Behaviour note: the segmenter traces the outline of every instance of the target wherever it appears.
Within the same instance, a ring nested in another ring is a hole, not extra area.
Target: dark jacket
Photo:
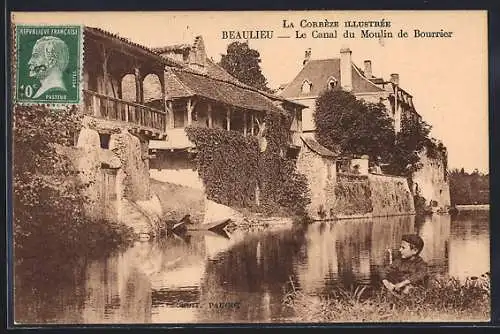
[[[428,275],[428,268],[427,264],[421,257],[417,255],[407,259],[403,259],[399,257],[394,260],[393,263],[386,267],[382,274],[382,279],[386,279],[392,283],[396,284],[405,280],[408,279],[410,283],[416,285],[421,284],[421,285],[425,284],[426,279]]]

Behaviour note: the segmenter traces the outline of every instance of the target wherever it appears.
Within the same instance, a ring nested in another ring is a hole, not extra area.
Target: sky
[[[217,62],[225,52],[228,44],[236,39],[223,39],[223,31],[265,30],[274,32],[271,39],[249,39],[249,45],[260,52],[262,70],[271,88],[290,82],[300,71],[305,50],[311,47],[312,53],[311,59],[338,58],[341,47],[349,47],[352,51],[352,60],[358,67],[363,68],[363,60],[372,60],[373,75],[388,79],[391,73],[398,73],[400,77],[400,86],[412,95],[416,109],[432,127],[431,135],[442,141],[448,148],[449,168],[463,168],[467,171],[478,170],[486,174],[489,170],[488,123],[488,71],[487,16],[485,11],[277,11],[273,12],[91,12],[13,13],[13,23],[36,24],[81,24],[104,29],[149,47],[193,42],[195,37],[202,34],[208,56]],[[393,34],[393,38],[361,38],[360,28],[345,28],[345,21],[380,21],[390,22],[390,27],[375,27],[367,29],[377,33],[382,29]],[[451,37],[435,38],[414,37],[414,29],[422,31],[441,31],[452,32]],[[300,27],[302,21],[305,25],[326,21],[339,23],[338,28],[322,28]],[[312,31],[337,31],[337,38],[312,38]],[[356,34],[355,38],[342,38],[346,29]],[[397,38],[400,29],[409,33],[407,38]],[[294,28],[284,28],[283,20],[294,23]],[[295,38],[296,31],[307,33],[305,38]]]

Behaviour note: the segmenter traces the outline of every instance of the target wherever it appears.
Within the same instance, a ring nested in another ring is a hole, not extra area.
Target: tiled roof
[[[180,64],[170,59],[166,59],[160,56],[155,52],[153,50],[146,47],[140,44],[133,42],[126,38],[122,37],[117,34],[112,33],[99,28],[91,27],[85,27],[84,30],[85,34],[92,34],[98,36],[102,36],[116,40],[125,44],[148,56],[153,58],[162,63],[166,65],[171,66],[179,67]]]
[[[176,45],[172,45],[161,47],[152,48],[152,51],[159,53],[175,51],[189,49],[193,46],[189,44],[174,44]]]
[[[331,58],[333,59],[310,60],[302,69],[289,85],[287,85],[280,95],[286,98],[309,97],[314,97],[320,95],[323,91],[327,89],[328,80],[332,77],[336,79],[340,83],[341,81],[340,58]],[[352,63],[352,77],[353,93],[373,92],[379,92],[384,91],[383,89],[378,87],[363,76],[357,67]],[[305,80],[308,80],[312,85],[310,92],[306,93],[302,93],[302,85]]]
[[[339,155],[338,154],[331,151],[320,144],[313,138],[306,136],[301,136],[302,141],[304,142],[307,147],[318,154],[322,156],[329,157],[336,157]]]
[[[351,69],[352,67],[352,83],[353,87],[352,92],[354,93],[377,92],[384,92],[385,90],[377,86],[364,76],[359,68],[353,64],[352,63]]]
[[[256,89],[252,87],[243,83],[234,77],[230,74],[223,68],[219,65],[214,62],[210,59],[207,58],[206,68],[207,70],[207,75],[211,77],[216,79],[234,83],[243,87],[251,89]]]
[[[192,68],[186,63],[182,63],[175,60],[164,54],[171,51],[189,49],[194,45],[188,44],[180,44],[150,49],[99,29],[95,28],[88,28],[92,31],[104,34],[140,48],[146,52],[150,53],[155,57],[163,60],[166,65],[173,64],[166,68],[165,82],[167,99],[183,98],[197,95],[209,99],[237,107],[253,110],[262,111],[275,111],[280,112],[284,111],[272,102],[277,101],[286,102],[301,107],[306,107],[298,103],[266,93],[243,83],[231,75],[224,69],[210,59],[206,58],[203,71],[196,68]],[[135,83],[130,83],[130,88],[125,84],[123,88],[124,91],[131,91],[135,90]],[[149,90],[154,90],[158,87],[149,87]],[[155,96],[161,96],[161,92],[152,95]]]
[[[302,108],[305,108],[305,106],[297,102],[292,101],[287,99],[282,96],[274,95],[257,89],[241,82],[237,79],[231,75],[224,69],[220,66],[209,59],[207,59],[207,74],[211,77],[216,79],[233,83],[243,88],[259,92],[259,93],[272,100],[290,103]]]
[[[167,86],[168,98],[177,98],[197,95],[208,99],[221,102],[230,105],[246,109],[261,111],[273,111],[282,112],[282,110],[274,105],[270,99],[264,96],[259,91],[248,89],[230,82],[215,79],[208,76],[197,73],[193,71],[177,69],[172,69],[168,75]]]

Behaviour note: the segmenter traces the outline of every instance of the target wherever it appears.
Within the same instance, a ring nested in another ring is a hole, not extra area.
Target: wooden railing
[[[163,132],[165,129],[167,114],[163,111],[143,105],[111,97],[88,90],[84,90],[84,102],[85,114],[99,118],[113,121],[114,120],[135,124],[144,127],[159,130]]]

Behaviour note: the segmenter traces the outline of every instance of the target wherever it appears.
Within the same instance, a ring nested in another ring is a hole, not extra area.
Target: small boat
[[[186,215],[180,220],[178,222],[172,221],[167,222],[166,227],[167,232],[171,232],[180,235],[184,234],[188,231],[209,231],[220,234],[225,235],[225,228],[232,220],[228,218],[220,220],[218,220],[208,224],[196,225],[192,223],[190,219],[190,215]]]
[[[186,232],[187,232],[188,228],[187,227],[188,224],[192,224],[190,220],[190,215],[188,214],[189,215],[185,215],[179,222],[167,225],[167,229],[177,234],[182,234]]]
[[[224,234],[225,234],[225,227],[231,223],[233,221],[229,218],[228,218],[216,221],[209,224],[197,225],[193,225],[187,226],[188,231],[210,231],[215,233]]]

